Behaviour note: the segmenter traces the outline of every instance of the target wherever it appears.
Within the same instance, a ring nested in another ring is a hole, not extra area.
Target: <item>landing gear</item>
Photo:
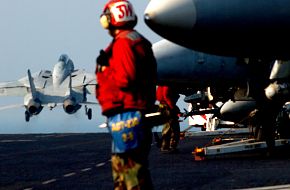
[[[87,116],[88,114],[88,119],[91,120],[92,118],[92,109],[90,107],[88,110]]]
[[[87,108],[87,106],[85,106],[85,110],[86,114],[87,115],[89,120],[93,119],[92,118],[92,109],[91,108]]]
[[[25,111],[25,121],[28,122],[29,122],[31,116],[29,112],[27,111]]]

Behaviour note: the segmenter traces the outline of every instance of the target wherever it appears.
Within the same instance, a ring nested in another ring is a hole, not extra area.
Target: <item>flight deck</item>
[[[88,190],[92,189],[96,190],[105,190],[112,189],[110,153],[110,137],[108,133],[89,133],[77,134],[36,134],[14,135],[0,135],[0,190],[24,190],[53,189]],[[200,161],[196,161],[192,153],[195,147],[199,147],[207,145],[213,138],[213,136],[186,136],[180,142],[178,153],[170,154],[162,154],[153,142],[149,159],[152,178],[156,190],[177,190],[200,189],[246,189],[250,188],[285,189],[290,188],[290,151],[286,151],[282,154],[272,157],[268,157],[264,154],[255,154],[246,156],[224,157],[214,158]]]

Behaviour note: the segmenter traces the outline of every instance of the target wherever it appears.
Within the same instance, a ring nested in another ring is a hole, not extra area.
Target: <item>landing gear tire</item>
[[[29,122],[30,118],[30,113],[27,111],[25,111],[25,121],[28,122]]]
[[[87,112],[88,119],[91,120],[92,118],[92,109],[90,107]]]

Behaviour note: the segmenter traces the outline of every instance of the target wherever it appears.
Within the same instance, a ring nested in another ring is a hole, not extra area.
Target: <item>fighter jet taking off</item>
[[[24,96],[24,103],[19,106],[25,106],[25,120],[28,122],[31,116],[39,114],[45,105],[51,110],[57,106],[62,105],[65,112],[69,114],[72,114],[78,111],[82,105],[85,105],[85,112],[90,120],[92,117],[92,109],[86,106],[90,104],[96,104],[96,102],[87,102],[87,94],[92,93],[96,84],[95,75],[90,73],[87,73],[83,70],[75,70],[72,60],[66,55],[62,54],[53,69],[53,71],[47,70],[42,70],[39,72],[32,74],[29,69],[27,72],[27,77],[22,78],[17,81],[4,82],[0,83],[0,96]],[[0,109],[4,109],[10,106],[6,106]]]

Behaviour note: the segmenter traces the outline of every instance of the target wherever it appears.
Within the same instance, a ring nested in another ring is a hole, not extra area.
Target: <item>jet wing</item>
[[[30,86],[29,81],[27,76],[22,78],[17,81],[13,81],[3,82],[0,83],[0,96],[24,96],[28,93],[30,92]],[[45,86],[49,85],[52,83],[51,72],[52,71],[42,70],[33,74],[32,75],[33,79],[36,89],[41,89],[45,88]]]
[[[52,85],[52,75],[51,71],[47,70],[42,70],[38,72],[32,74],[33,79],[33,83],[34,83],[36,89],[42,89],[46,87],[47,86]],[[17,80],[22,83],[23,83],[24,86],[29,87],[30,87],[28,76],[27,76]]]
[[[24,85],[24,84],[18,81],[14,81],[10,82],[4,82],[0,83],[0,96],[25,96],[29,91],[29,87]]]
[[[96,84],[94,85],[90,85],[86,86],[87,92],[90,94],[94,94],[95,92]]]
[[[86,87],[87,91],[91,94],[95,93],[95,87],[97,83],[95,74],[85,72],[84,70],[77,70],[72,73],[72,88],[75,88]]]
[[[96,102],[83,102],[79,104],[83,105],[98,105],[100,103]]]

